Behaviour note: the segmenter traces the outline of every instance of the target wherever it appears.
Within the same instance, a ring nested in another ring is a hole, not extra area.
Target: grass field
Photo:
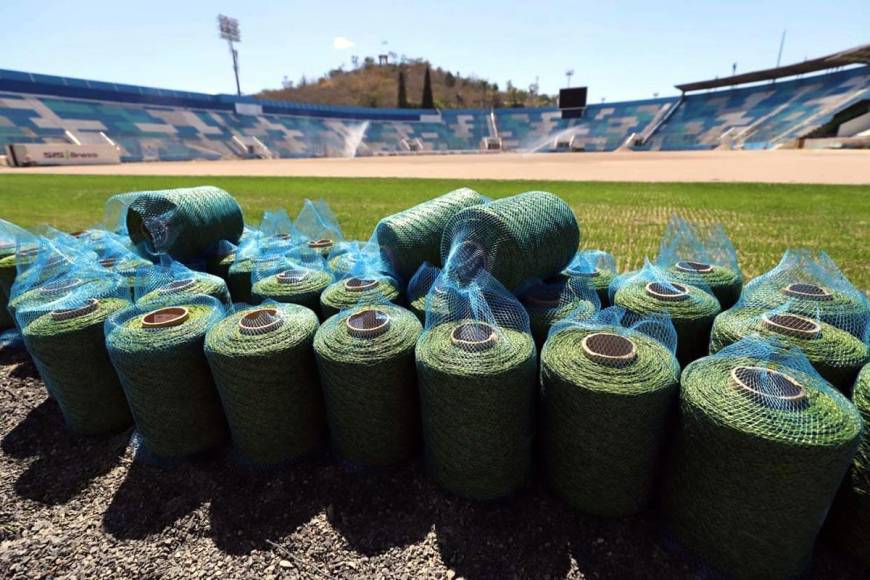
[[[870,186],[703,183],[536,182],[530,181],[342,178],[111,176],[0,175],[0,196],[3,218],[27,227],[45,223],[64,229],[78,229],[100,222],[104,200],[117,192],[209,184],[220,186],[237,197],[250,223],[258,222],[263,210],[282,207],[295,216],[305,198],[324,198],[337,213],[347,238],[366,239],[379,218],[460,186],[468,186],[494,198],[536,189],[554,192],[570,203],[582,225],[582,246],[609,250],[617,257],[620,269],[632,269],[642,264],[644,256],[654,256],[663,229],[671,213],[679,213],[691,220],[723,223],[738,250],[743,271],[750,278],[774,266],[787,247],[806,247],[827,251],[859,289],[870,289]]]

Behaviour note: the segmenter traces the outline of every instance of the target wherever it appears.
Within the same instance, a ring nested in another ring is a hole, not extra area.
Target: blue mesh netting
[[[551,326],[570,314],[579,318],[584,311],[589,318],[601,309],[601,304],[596,290],[590,286],[585,278],[579,277],[556,276],[545,280],[533,279],[523,284],[515,293],[525,308],[529,316],[531,331],[539,350],[543,345]]]
[[[232,303],[227,286],[223,279],[217,276],[187,268],[184,264],[165,258],[161,265],[140,268],[136,270],[133,293],[136,304],[140,304],[144,307],[177,301],[184,297],[199,295],[208,295],[220,301],[228,309]]]
[[[551,336],[567,329],[576,328],[598,332],[606,328],[607,332],[629,337],[635,333],[642,333],[657,341],[672,353],[676,353],[677,343],[677,334],[672,322],[667,314],[655,314],[639,315],[619,306],[613,306],[602,309],[591,316],[582,308],[553,324],[549,332]]]

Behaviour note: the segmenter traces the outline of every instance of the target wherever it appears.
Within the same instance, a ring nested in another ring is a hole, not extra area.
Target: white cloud
[[[332,43],[334,49],[339,50],[347,49],[351,48],[355,45],[353,41],[345,37],[341,36],[335,36]]]

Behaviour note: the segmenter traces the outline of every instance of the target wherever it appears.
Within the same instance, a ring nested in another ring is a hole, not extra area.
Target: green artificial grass
[[[346,239],[367,239],[379,219],[459,187],[469,187],[493,199],[531,190],[551,191],[569,202],[581,222],[582,246],[613,252],[620,272],[642,266],[644,256],[654,256],[669,216],[680,212],[698,221],[723,223],[736,247],[746,280],[775,267],[786,248],[799,246],[825,249],[858,288],[870,289],[870,244],[866,243],[870,220],[870,186],[819,185],[815,184],[653,183],[359,178],[224,177],[0,175],[0,198],[3,202],[4,218],[24,227],[45,223],[67,230],[82,229],[102,220],[104,201],[114,193],[138,190],[151,190],[211,184],[226,190],[237,198],[250,222],[258,221],[264,210],[281,206],[295,216],[306,197],[323,197],[337,215]]]

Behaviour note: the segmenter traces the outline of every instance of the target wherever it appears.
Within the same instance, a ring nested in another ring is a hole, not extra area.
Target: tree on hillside
[[[426,109],[435,109],[432,90],[430,70],[429,66],[427,66],[425,71],[424,82],[421,104],[421,108]]]
[[[406,84],[404,71],[400,69],[398,76],[398,95],[397,104],[398,108],[408,108],[408,104],[406,90]]]

